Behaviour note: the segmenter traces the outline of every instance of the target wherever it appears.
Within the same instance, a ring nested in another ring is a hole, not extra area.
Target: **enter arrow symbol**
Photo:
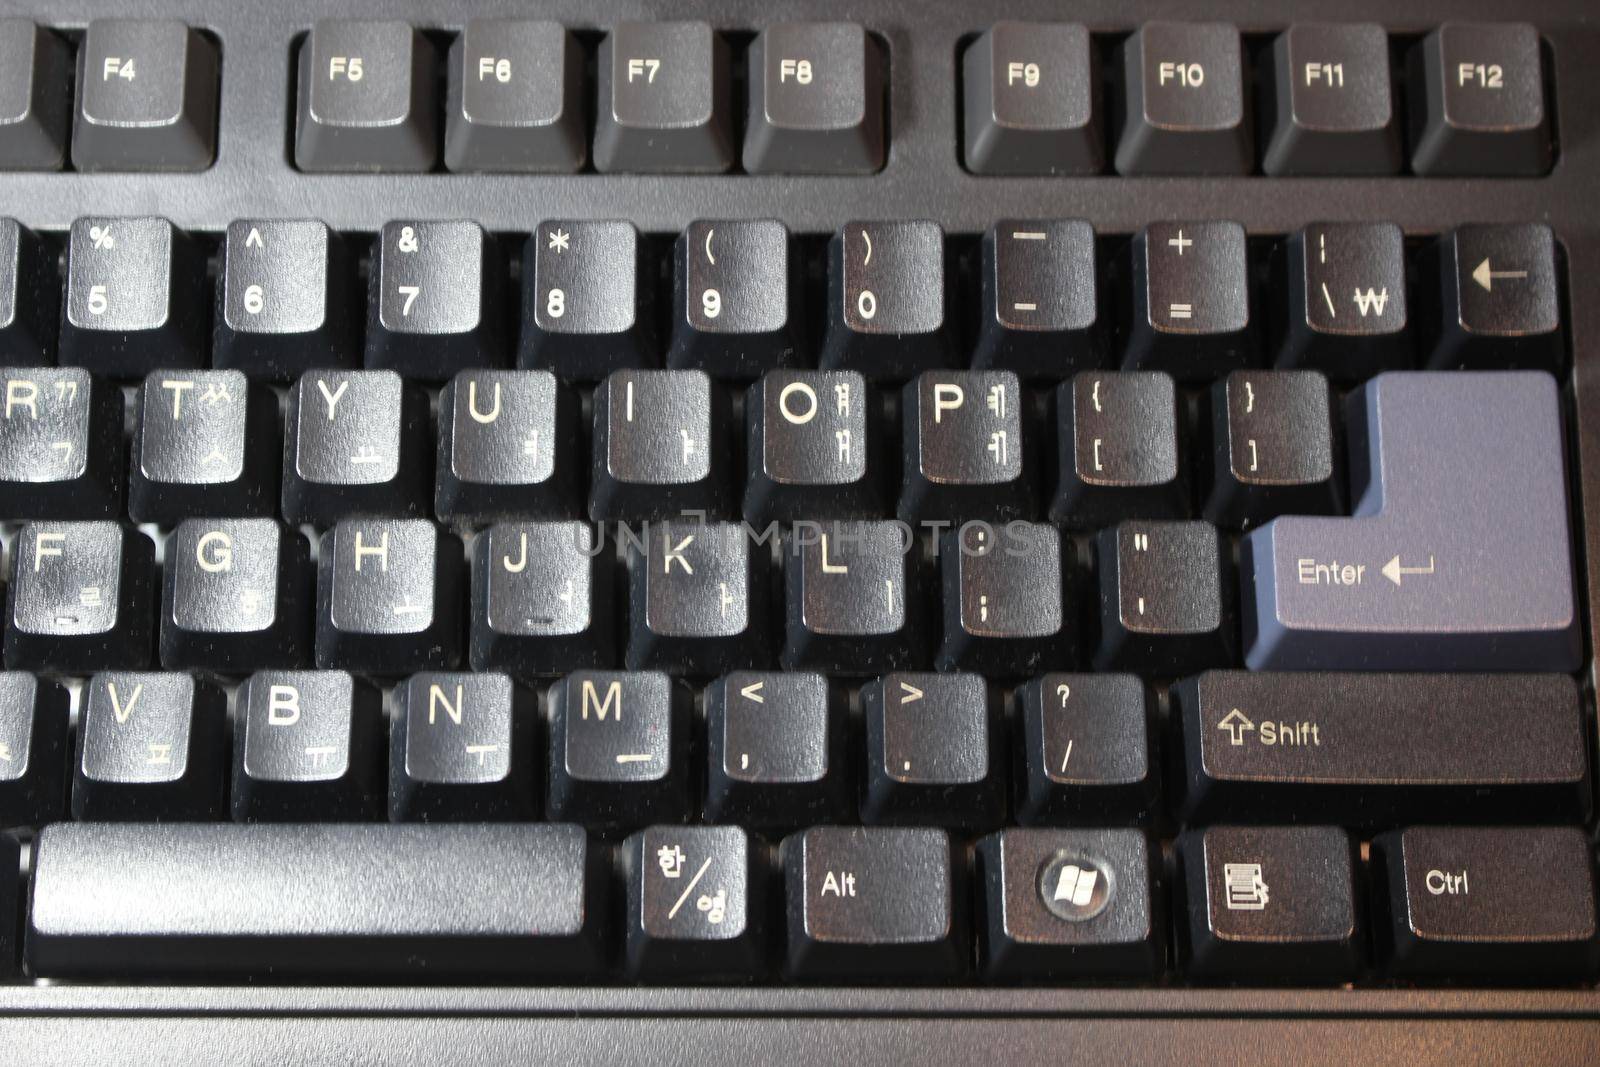
[[[1527,270],[1507,271],[1496,271],[1492,269],[1490,258],[1485,257],[1472,272],[1472,279],[1486,291],[1492,291],[1493,279],[1525,279],[1527,275]]]
[[[1435,573],[1435,559],[1430,555],[1427,567],[1410,567],[1402,566],[1399,555],[1396,555],[1382,567],[1382,574],[1397,586],[1401,586],[1403,575],[1430,575]]]

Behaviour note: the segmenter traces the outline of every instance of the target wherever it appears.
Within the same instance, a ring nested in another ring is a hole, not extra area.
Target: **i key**
[[[1130,246],[1131,319],[1124,359],[1124,368],[1164,370],[1182,381],[1208,380],[1228,370],[1254,363],[1257,345],[1250,286],[1248,253],[1244,228],[1234,221],[1155,222],[1142,229]]]
[[[625,221],[547,220],[539,225],[523,246],[522,311],[523,323],[518,360],[521,367],[547,369],[568,381],[598,381],[615,369],[659,365],[653,341],[652,286],[640,286],[641,238],[633,225]]]
[[[630,975],[692,977],[747,976],[766,970],[764,936],[766,861],[764,845],[737,826],[713,827],[653,826],[632,835],[622,844],[622,860],[627,889],[626,963]]]
[[[1552,148],[1545,102],[1541,39],[1536,28],[1526,23],[1486,24],[1446,23],[1413,47],[1408,59],[1413,171],[1422,176],[1530,176],[1544,174],[1550,167]]]
[[[289,392],[282,478],[282,513],[287,522],[326,525],[350,515],[413,515],[423,512],[430,488],[427,397],[419,388],[389,371],[313,371],[304,374]]]
[[[1176,386],[1167,374],[1156,372],[1083,372],[1058,387],[1055,395],[1058,423],[1058,479],[1049,510],[1051,521],[1074,528],[1095,528],[1121,517],[1180,518],[1187,516],[1189,495]]]
[[[1028,674],[1046,665],[1068,665],[1076,659],[1076,601],[1067,597],[1060,535],[1053,525],[1011,522],[999,529],[977,521],[942,534],[940,551],[943,580],[944,638],[934,665],[941,670],[958,668],[1005,676]]]
[[[1022,739],[1019,771],[1024,777],[1017,790],[1017,820],[1027,825],[1128,824],[1147,822],[1156,805],[1161,777],[1152,728],[1157,721],[1155,695],[1137,676],[1129,674],[1050,674],[1038,677],[1018,688],[1016,695]]]
[[[1232,663],[1236,657],[1233,584],[1223,579],[1223,540],[1214,526],[1203,522],[1126,522],[1102,531],[1097,542],[1100,583],[1100,644],[1094,660],[1096,670],[1125,670],[1164,676]]]
[[[136,378],[159,366],[200,368],[204,361],[208,301],[202,298],[205,270],[204,256],[193,240],[164,219],[152,217],[126,218],[93,217],[74,220],[68,240],[66,296],[61,310],[59,361],[117,378]]]
[[[570,674],[550,687],[550,769],[546,815],[551,820],[580,821],[589,826],[618,827],[638,826],[651,821],[679,821],[688,810],[687,752],[691,697],[682,684],[661,673],[579,672]]]
[[[393,370],[409,378],[442,381],[459,368],[485,366],[501,362],[502,269],[494,240],[475,222],[463,220],[429,221],[410,220],[386,222],[379,236],[369,284],[365,363],[368,368]]]
[[[1277,362],[1281,367],[1317,369],[1338,381],[1360,380],[1386,369],[1407,369],[1413,362],[1413,343],[1407,296],[1406,256],[1401,229],[1392,223],[1344,223],[1312,225],[1295,233],[1286,244],[1287,320],[1278,332],[1283,341]]]
[[[137,398],[129,480],[129,515],[134,521],[170,524],[194,515],[235,516],[272,515],[276,510],[280,454],[277,399],[264,385],[254,384],[239,371],[157,371],[145,377]]]
[[[785,669],[813,669],[831,673],[863,674],[924,664],[929,652],[921,559],[908,527],[892,522],[797,523],[784,545],[786,638],[781,660]]]
[[[169,669],[188,668],[242,674],[254,669],[299,667],[311,660],[312,587],[308,544],[303,536],[270,518],[250,519],[187,519],[168,538],[164,560],[160,650],[162,664]]]
[[[770,550],[765,542],[755,546],[742,523],[650,523],[643,531],[644,544],[630,554],[629,634],[625,662],[629,670],[654,669],[672,674],[715,675],[739,666],[762,667],[771,661],[768,594]]]
[[[1440,297],[1427,322],[1427,366],[1431,369],[1540,369],[1557,372],[1564,361],[1554,236],[1548,225],[1534,223],[1515,225],[1463,225],[1443,237],[1423,255],[1422,276],[1436,278]]]
[[[728,169],[734,158],[730,97],[731,75],[727,42],[707,23],[699,21],[619,22],[600,44],[597,62],[599,113],[595,131],[593,155],[596,169],[602,172],[720,172]]]
[[[24,672],[0,672],[0,744],[9,757],[0,764],[0,827],[37,826],[57,819],[62,813],[65,790],[65,770],[69,757],[69,692],[61,683]]]
[[[825,369],[854,369],[874,381],[903,381],[923,369],[953,367],[955,358],[947,332],[943,232],[931,221],[849,222],[829,242],[827,332],[820,365]]]
[[[676,242],[674,254],[673,339],[666,358],[669,368],[700,368],[719,378],[752,378],[765,370],[798,364],[802,359],[799,275],[789,234],[781,222],[770,220],[693,221]]]
[[[0,357],[24,365],[48,365],[56,362],[59,321],[60,286],[54,254],[37,235],[11,218],[0,218]],[[0,20],[0,82],[6,77],[3,52],[6,46],[4,20]],[[0,155],[4,150],[3,117],[0,117]]]
[[[73,74],[71,48],[60,36],[24,17],[0,20],[0,105],[0,164],[7,170],[60,170],[65,159]]]
[[[1010,370],[1026,379],[1057,379],[1076,369],[1103,366],[1106,351],[1104,318],[1100,310],[1094,230],[1082,220],[1004,220],[991,227],[983,237],[981,263],[982,319],[972,367]]]
[[[23,526],[16,536],[3,649],[7,668],[80,673],[107,667],[137,669],[149,665],[153,649],[151,609],[154,591],[154,546],[146,536],[130,526],[111,521],[34,523]]]
[[[1399,172],[1401,161],[1400,134],[1390,68],[1390,46],[1387,31],[1378,24],[1295,23],[1277,37],[1267,55],[1261,95],[1263,127],[1271,129],[1262,164],[1267,175],[1391,175]]]
[[[691,510],[714,517],[732,514],[731,458],[724,438],[731,418],[729,396],[701,371],[624,371],[613,372],[594,392],[593,470],[588,508],[592,520],[644,520],[666,518]]]
[[[912,522],[935,518],[1002,522],[1031,516],[1035,510],[1036,481],[1024,439],[1024,402],[1017,376],[1007,371],[928,371],[908,383],[902,390],[903,481],[898,511],[901,519]]]
[[[218,818],[223,809],[224,770],[226,763],[227,702],[225,692],[213,681],[183,673],[101,672],[85,682],[71,802],[75,820],[200,821]]]
[[[435,514],[443,521],[468,521],[515,516],[558,518],[574,512],[577,494],[575,479],[578,405],[568,390],[546,371],[469,370],[459,372],[442,390],[439,401],[439,431],[434,498]]]
[[[980,174],[1059,175],[1099,173],[1104,163],[1104,139],[1099,118],[1099,69],[1089,31],[1082,24],[999,21],[969,46],[963,56],[964,162],[967,169]]]
[[[176,20],[99,19],[89,22],[81,47],[77,97],[78,109],[72,132],[72,162],[79,171],[149,170],[162,171],[201,171],[214,159],[218,102],[218,60],[216,46],[196,29]]]
[[[379,818],[383,812],[385,795],[382,698],[377,688],[342,671],[265,671],[252,675],[239,690],[233,753],[231,812],[236,821],[334,822]]]
[[[119,389],[79,368],[0,367],[4,393],[0,416],[0,512],[12,519],[90,519],[115,517],[121,510],[123,479],[123,398]]]
[[[583,50],[576,37],[557,22],[520,19],[470,19],[450,50],[444,159],[450,171],[571,172],[581,169],[587,156]]]
[[[326,19],[315,22],[298,52],[298,110],[294,151],[295,165],[303,171],[417,172],[431,169],[437,156],[436,52],[428,38],[406,22]]]
[[[1201,174],[1245,174],[1252,168],[1253,156],[1249,102],[1245,90],[1243,47],[1237,27],[1224,23],[1147,22],[1120,47],[1126,116],[1115,154],[1116,169],[1123,175]]]
[[[344,520],[323,535],[318,558],[318,604],[316,634],[317,666],[383,674],[402,674],[407,668],[448,669],[454,666],[460,651],[460,584],[463,555],[461,541],[425,520]]]
[[[865,518],[884,513],[884,458],[877,431],[882,413],[881,403],[861,375],[853,371],[768,371],[745,395],[748,449],[744,513],[746,520],[760,527],[770,522],[815,519]]]
[[[530,695],[502,673],[452,674],[424,673],[414,675],[395,688],[389,763],[389,816],[392,821],[526,820],[534,817],[542,784],[537,780],[542,761],[534,751],[536,709]]]
[[[1208,521],[1231,527],[1256,525],[1282,514],[1336,514],[1342,509],[1341,455],[1333,434],[1333,401],[1326,379],[1312,371],[1235,371],[1211,388],[1212,454],[1210,491],[1202,515]]]
[[[590,524],[580,522],[497,523],[478,535],[472,556],[470,659],[473,670],[503,670],[520,677],[557,674],[568,670],[612,667],[616,661],[612,597],[614,552]]]
[[[989,828],[1002,822],[1006,810],[1005,781],[1000,740],[1000,711],[984,679],[974,674],[890,673],[864,687],[860,696],[866,727],[866,782],[861,811],[863,822]]]
[[[749,109],[743,156],[744,169],[751,174],[788,173],[865,174],[880,169],[884,158],[884,116],[882,60],[876,43],[859,24],[810,22],[771,25],[760,32],[749,47]]]
[[[853,811],[854,783],[847,779],[846,744],[846,703],[843,693],[820,674],[804,672],[770,672],[734,671],[711,683],[705,691],[708,766],[706,816],[709,821],[728,821],[758,828],[792,827],[808,824],[844,822]]]
[[[354,270],[344,240],[321,221],[309,219],[246,219],[233,221],[226,230],[214,317],[213,362],[220,369],[237,369],[253,379],[282,383],[314,367],[351,368],[359,361],[361,324],[350,282]]]

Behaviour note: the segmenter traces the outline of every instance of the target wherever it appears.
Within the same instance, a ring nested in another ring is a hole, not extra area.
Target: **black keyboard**
[[[0,521],[5,563],[0,689],[0,1039],[25,1062],[276,1061],[638,1056],[720,1064],[790,1055],[946,1062],[1116,1054],[1135,1063],[1255,1060],[1592,1062],[1600,1057],[1592,615],[1600,600],[1600,305],[1586,297],[1600,268],[1600,38],[1585,0],[1178,4],[788,3],[343,4],[10,4],[0,26]]]

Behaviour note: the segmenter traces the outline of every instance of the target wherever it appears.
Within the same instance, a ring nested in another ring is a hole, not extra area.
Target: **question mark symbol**
[[[1061,706],[1064,708],[1070,695],[1070,687],[1066,684],[1062,684],[1056,687],[1056,691],[1059,695],[1061,699]]]

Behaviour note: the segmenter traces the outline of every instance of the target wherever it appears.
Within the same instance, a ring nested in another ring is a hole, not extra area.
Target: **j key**
[[[990,228],[983,237],[981,271],[982,304],[980,329],[973,367],[1006,369],[1028,379],[1059,379],[1076,368],[1101,367],[1105,358],[1104,319],[1100,311],[1094,231],[1087,222],[1076,220],[1005,220]]]
[[[902,389],[903,479],[898,512],[908,522],[939,517],[1004,522],[1033,515],[1036,507],[1036,477],[1026,444],[1025,403],[1016,374],[1007,371],[925,371]]]
[[[1283,517],[1250,533],[1241,550],[1247,662],[1252,669],[1576,670],[1581,658],[1573,579],[1560,399],[1554,379],[1542,372],[1460,374],[1387,372],[1347,400],[1355,506],[1353,518]]]
[[[237,516],[271,515],[276,511],[280,455],[277,398],[263,385],[253,384],[240,371],[157,371],[145,377],[137,398],[129,481],[129,514],[135,521],[169,524],[194,515]]]
[[[641,238],[632,224],[625,221],[546,220],[534,232],[523,246],[522,315],[519,366],[548,369],[566,381],[598,381],[615,369],[656,365],[659,361],[653,344],[651,286],[640,286]]]
[[[943,234],[936,223],[925,221],[850,222],[833,237],[829,246],[828,293],[828,326],[820,365],[825,369],[854,369],[874,381],[903,380],[924,369],[955,366],[955,355],[947,332]]]
[[[1401,229],[1392,223],[1347,223],[1312,225],[1293,234],[1286,245],[1287,304],[1282,329],[1279,366],[1317,369],[1337,380],[1361,380],[1387,369],[1407,369],[1413,364],[1413,343],[1407,298],[1406,257]]]
[[[845,756],[846,709],[843,694],[820,675],[811,673],[735,671],[711,683],[705,691],[708,766],[706,816],[709,821],[731,821],[757,828],[791,827],[804,824],[847,821],[854,812],[855,788]]]
[[[442,380],[459,368],[483,366],[503,361],[501,331],[502,301],[500,279],[503,272],[495,242],[476,222],[462,220],[428,221],[411,220],[386,222],[379,236],[369,285],[365,364],[370,368],[391,369],[408,377]]]
[[[769,546],[755,543],[741,523],[662,522],[649,524],[643,531],[643,545],[633,548],[630,555],[629,633],[625,661],[630,670],[652,669],[674,674],[716,675],[739,666],[763,667],[771,662],[769,615]]]
[[[231,808],[234,819],[241,822],[276,821],[343,821],[380,818],[384,810],[383,715],[380,692],[368,684],[341,671],[266,671],[251,676],[239,692],[234,741]]]
[[[1188,514],[1189,492],[1176,388],[1170,376],[1156,372],[1082,372],[1057,388],[1055,398],[1058,420],[1058,480],[1050,508],[1051,521],[1076,528],[1095,528],[1120,517],[1181,518]]]
[[[154,597],[154,547],[147,537],[131,527],[112,521],[33,523],[23,526],[14,540],[12,576],[9,586],[3,660],[8,668],[82,673],[105,667],[138,669],[149,664],[153,649],[151,608]]]
[[[980,174],[1045,175],[1095,174],[1104,166],[1103,134],[1100,124],[1098,64],[1087,28],[1081,24],[1005,22],[998,22],[969,46],[963,56],[964,162],[967,169]]]
[[[22,672],[0,672],[0,747],[7,755],[0,767],[0,827],[33,826],[53,821],[61,815],[65,794],[65,771],[69,750],[69,693],[61,683]]]
[[[616,662],[612,598],[614,552],[589,524],[580,522],[497,523],[478,535],[472,558],[472,600],[470,659],[474,670],[504,670],[520,677],[558,674],[571,669],[612,667]]]
[[[1311,371],[1235,371],[1212,387],[1210,400],[1213,447],[1211,489],[1202,516],[1211,522],[1232,527],[1255,525],[1283,514],[1335,514],[1341,510],[1342,491],[1341,465],[1333,434],[1333,404],[1326,378]]]
[[[731,456],[724,438],[731,419],[729,396],[701,371],[621,371],[610,374],[594,391],[593,471],[588,508],[592,520],[650,520],[694,510],[713,517],[733,514]]]
[[[1540,34],[1527,23],[1485,24],[1446,23],[1413,47],[1408,59],[1413,171],[1422,176],[1540,175],[1549,169],[1552,155],[1549,121],[1545,106]]]
[[[30,915],[29,964],[37,973],[115,976],[137,972],[167,975],[316,976],[570,975],[592,977],[606,967],[600,937],[609,862],[608,849],[590,845],[581,827],[548,825],[494,826],[341,825],[327,826],[140,825],[65,824],[51,828],[38,846],[44,897]],[[218,872],[228,872],[230,908],[218,907]],[[474,872],[474,891],[462,893],[462,872]],[[89,904],[117,900],[113,915]]]
[[[309,548],[303,535],[270,519],[189,519],[179,525],[168,538],[164,560],[160,650],[162,664],[170,669],[189,668],[240,674],[256,669],[297,667],[310,661],[312,596]]]
[[[348,519],[324,533],[319,551],[316,659],[319,667],[394,674],[409,668],[448,669],[459,659],[461,638],[460,587],[463,551],[459,540],[425,520],[376,520]]]
[[[924,581],[917,544],[907,544],[908,529],[894,522],[798,523],[784,547],[786,639],[781,661],[786,669],[809,668],[831,673],[864,674],[923,665],[929,657]]]
[[[599,113],[595,131],[593,156],[596,169],[602,172],[720,172],[728,169],[734,159],[728,46],[722,36],[703,21],[674,22],[621,22],[601,41],[597,63]]]
[[[85,683],[72,794],[72,817],[82,820],[128,820],[197,821],[217,818],[223,810],[227,733],[227,697],[216,683],[184,673],[99,672]]]
[[[60,291],[54,255],[33,232],[23,227],[14,219],[0,218],[0,354],[24,365],[54,363],[56,357]],[[4,54],[5,42],[4,20],[0,20],[0,82],[5,78]],[[4,151],[3,132],[0,132],[0,154]]]
[[[450,49],[444,159],[451,171],[575,172],[585,163],[587,116],[583,90],[584,56],[578,40],[558,23],[523,19],[471,19]]]
[[[1428,367],[1435,369],[1531,368],[1557,371],[1564,361],[1554,237],[1549,227],[1543,224],[1462,226],[1439,240],[1424,257],[1423,272],[1437,279],[1441,302],[1428,321]]]
[[[1007,806],[1000,709],[983,678],[975,674],[891,673],[866,685],[860,695],[866,727],[866,782],[860,814],[864,822],[987,828],[1001,823]]]
[[[1223,23],[1150,22],[1143,25],[1120,48],[1126,114],[1114,158],[1117,171],[1125,175],[1178,174],[1241,174],[1249,172],[1253,163],[1251,119],[1243,72],[1243,48],[1237,27]]]
[[[794,833],[782,842],[787,925],[787,974],[798,977],[858,982],[865,978],[894,978],[919,981],[962,974],[970,947],[966,931],[966,889],[948,833],[936,828],[820,827]]]
[[[1377,24],[1304,23],[1292,25],[1276,38],[1266,60],[1262,92],[1262,126],[1269,130],[1262,168],[1268,175],[1391,175],[1399,172],[1402,159],[1387,32]]]
[[[206,260],[192,240],[163,218],[80,218],[72,224],[68,245],[66,294],[62,309],[59,361],[117,378],[135,378],[157,367],[198,367],[204,364],[207,301],[202,298]]]
[[[1102,531],[1097,540],[1100,581],[1100,644],[1094,660],[1097,670],[1132,670],[1146,674],[1172,675],[1212,666],[1230,665],[1237,658],[1233,586],[1221,573],[1228,562],[1218,530],[1206,522],[1126,522]]]
[[[998,529],[978,521],[942,534],[940,553],[943,582],[944,636],[935,664],[941,670],[960,668],[995,675],[1013,676],[1031,673],[1047,665],[1071,664],[1076,658],[1076,598],[1067,598],[1060,533],[1053,526],[1013,521]]]
[[[526,820],[534,817],[542,784],[536,779],[543,762],[534,748],[537,709],[530,695],[504,674],[424,674],[414,675],[395,689],[389,764],[389,814],[392,821]]]
[[[213,360],[218,368],[239,370],[251,378],[282,383],[313,367],[354,367],[360,352],[360,321],[350,280],[354,272],[344,240],[320,220],[248,219],[231,222],[225,235],[214,319]]]
[[[744,169],[751,174],[794,173],[867,174],[882,168],[885,151],[882,57],[874,39],[857,23],[782,23],[764,28],[749,46],[749,107],[743,154]]]
[[[736,826],[654,826],[631,835],[621,846],[627,894],[626,965],[631,977],[730,977],[754,975],[767,969],[764,933],[766,864],[764,846]]]
[[[437,159],[436,52],[430,40],[406,22],[326,19],[315,22],[299,51],[298,112],[294,153],[297,168],[307,171],[427,171]]]
[[[675,368],[700,368],[720,378],[752,378],[766,370],[801,363],[800,276],[788,232],[781,222],[770,220],[695,221],[678,238],[674,253],[673,337],[666,364]]]
[[[1288,827],[1217,826],[1184,832],[1177,844],[1188,914],[1177,922],[1179,948],[1187,975],[1204,980],[1281,981],[1292,974],[1294,982],[1349,982],[1359,977],[1365,940],[1358,903],[1355,847],[1346,832],[1338,827],[1313,825]]]
[[[0,367],[5,397],[0,412],[0,512],[13,519],[42,518],[73,519],[110,518],[120,514],[124,470],[122,428],[123,404],[121,390],[79,368]]]
[[[1165,958],[1165,940],[1156,883],[1161,854],[1139,829],[1008,829],[979,840],[976,849],[986,916],[980,939],[980,956],[985,974],[992,981],[1083,978],[1149,978],[1161,972]]]
[[[1137,676],[1125,674],[1052,674],[1044,674],[1017,689],[1022,742],[1020,772],[1026,776],[1017,789],[1017,818],[1025,824],[1128,823],[1145,822],[1156,801],[1161,777],[1151,727],[1157,721],[1154,695]]]
[[[748,448],[744,516],[753,525],[802,519],[864,518],[884,513],[884,458],[877,430],[882,414],[882,406],[861,375],[853,371],[768,371],[745,395]]]
[[[1124,360],[1125,368],[1165,370],[1182,381],[1209,380],[1229,370],[1254,363],[1257,349],[1245,231],[1237,222],[1153,222],[1137,235],[1131,246],[1131,320]]]
[[[469,370],[459,372],[441,392],[439,404],[439,431],[434,499],[435,512],[442,521],[473,520],[520,515],[556,518],[575,512],[577,496],[575,480],[578,404],[550,373],[542,371]]]
[[[1266,674],[1213,671],[1173,689],[1185,747],[1186,819],[1194,823],[1229,818],[1253,822],[1297,817],[1353,825],[1392,825],[1400,821],[1523,820],[1539,822],[1586,819],[1591,801],[1581,739],[1586,728],[1572,679],[1557,675],[1452,675],[1329,673]]]
[[[282,513],[287,522],[327,525],[354,514],[411,515],[422,513],[430,490],[427,396],[417,387],[389,371],[316,371],[305,373],[289,391],[283,468]]]
[[[1379,939],[1389,955],[1389,973],[1399,977],[1475,976],[1492,981],[1524,981],[1545,984],[1566,980],[1591,980],[1600,966],[1600,941],[1596,932],[1596,893],[1590,843],[1584,831],[1575,827],[1517,827],[1471,828],[1414,827],[1380,836],[1373,844],[1380,868],[1378,891],[1387,891],[1388,923],[1378,926]]]
[[[193,171],[206,169],[214,159],[218,100],[218,59],[216,46],[198,30],[176,20],[97,19],[89,23],[81,45],[77,95],[78,107],[72,131],[72,163],[80,171],[136,170]]]
[[[550,687],[550,771],[547,800],[547,818],[583,821],[586,825],[637,826],[652,820],[679,821],[689,810],[687,752],[692,700],[681,684],[660,673],[580,672],[572,673]]]
[[[7,170],[60,170],[65,158],[73,72],[70,46],[54,33],[25,18],[0,19],[0,104],[0,166]]]

